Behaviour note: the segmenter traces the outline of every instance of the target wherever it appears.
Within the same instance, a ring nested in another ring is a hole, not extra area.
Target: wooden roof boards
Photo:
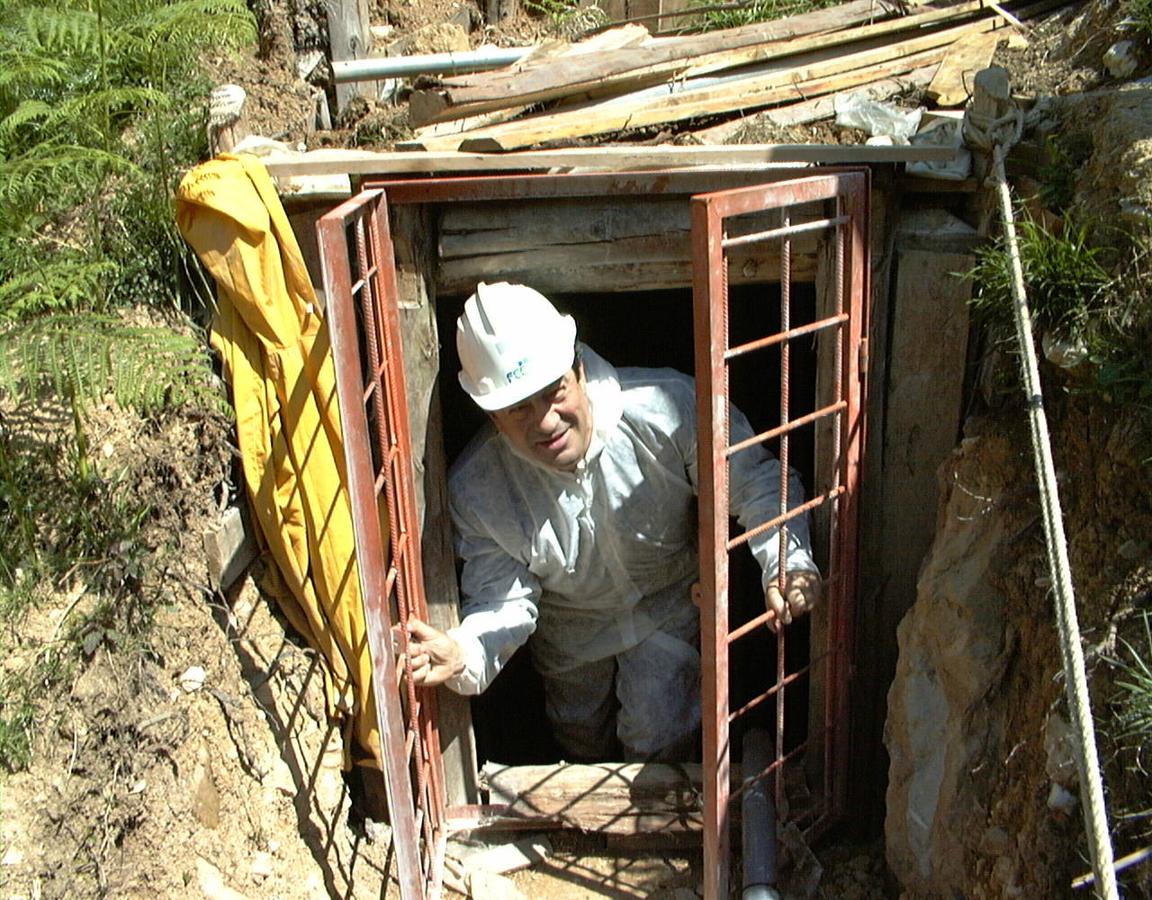
[[[938,67],[950,54],[964,72],[979,55],[987,53],[1017,20],[1036,16],[1062,5],[1058,0],[992,6],[982,0],[937,5],[913,3],[905,11],[870,0],[856,0],[843,5],[770,22],[688,36],[638,40],[634,28],[626,40],[597,35],[598,46],[573,45],[533,55],[504,69],[450,78],[415,90],[410,99],[410,117],[416,123],[440,123],[399,145],[400,149],[504,151],[696,119],[799,103],[916,72],[915,81],[922,84],[924,67]],[[946,99],[956,103],[956,79],[952,76]]]

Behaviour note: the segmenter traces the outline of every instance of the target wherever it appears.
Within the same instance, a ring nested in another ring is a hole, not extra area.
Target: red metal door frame
[[[802,510],[828,503],[834,511],[826,598],[833,618],[828,650],[806,668],[823,663],[828,671],[823,802],[810,828],[816,831],[843,814],[847,760],[847,682],[851,666],[852,611],[855,590],[856,506],[863,432],[863,371],[861,365],[868,279],[866,251],[867,173],[821,170],[822,175],[696,196],[705,186],[777,181],[797,174],[778,170],[759,172],[649,172],[606,175],[538,175],[406,180],[372,185],[324,217],[318,225],[360,567],[387,784],[403,898],[422,898],[438,894],[447,832],[454,825],[498,824],[498,808],[446,808],[434,692],[414,689],[407,672],[396,667],[390,626],[411,616],[426,617],[400,334],[395,263],[387,216],[387,205],[526,198],[676,193],[692,199],[695,267],[700,476],[703,691],[704,709],[717,711],[705,721],[705,853],[707,897],[726,896],[729,869],[728,804],[734,795],[729,788],[727,662],[729,645],[765,622],[762,617],[730,633],[727,627],[727,554],[748,537],[728,538],[727,509],[726,458],[735,449],[727,447],[727,363],[731,357],[826,329],[836,336],[837,400],[811,415],[757,436],[758,441],[782,440],[780,456],[787,462],[789,432],[830,416],[837,420],[837,484],[805,504]],[[837,312],[830,318],[740,348],[727,348],[725,247],[758,240],[783,242],[781,285],[786,299],[790,282],[788,237],[815,228],[831,229],[835,243]],[[828,220],[726,240],[724,219],[764,208],[824,201],[838,208]],[[776,683],[753,703],[776,697],[778,737],[782,732],[785,688],[805,672],[783,672],[782,636]],[[778,739],[775,759],[765,773],[780,772],[803,752],[803,746],[786,752]],[[757,531],[787,524],[787,513],[758,527]],[[381,491],[386,512],[387,543],[382,525]]]
[[[785,767],[801,760],[811,738],[785,750],[785,696],[789,687],[820,663],[827,667],[822,795],[811,811],[810,831],[818,831],[843,813],[848,745],[848,696],[855,597],[857,500],[863,439],[864,374],[861,363],[868,294],[866,240],[868,181],[866,172],[813,176],[776,184],[698,196],[692,199],[699,467],[703,732],[705,897],[728,897],[730,861],[729,805],[739,792],[730,789],[730,725],[770,698],[776,702],[775,760],[761,773],[744,772],[744,777],[773,776],[778,810],[782,809]],[[780,532],[780,588],[786,578],[785,551],[788,522],[827,503],[832,511],[826,591],[829,647],[796,671],[786,671],[787,627],[777,635],[775,684],[733,713],[729,707],[730,645],[766,623],[768,612],[731,631],[729,619],[729,554],[754,535],[776,528]],[[780,332],[730,347],[727,248],[768,242],[780,243]],[[732,447],[729,443],[729,366],[734,359],[775,346],[780,348],[780,425]],[[751,445],[777,441],[781,465],[780,506],[777,516],[734,538],[729,535],[728,459]],[[830,234],[835,249],[833,314],[802,327],[791,328],[790,242],[795,235],[816,231]],[[795,432],[833,416],[838,425],[832,453],[837,472],[831,487],[789,511],[787,491],[790,441]],[[790,342],[808,334],[835,341],[835,396],[830,404],[789,422]],[[726,222],[739,216],[771,209],[782,210],[780,228],[728,238]],[[834,209],[822,218],[792,225],[787,209],[817,202]]]
[[[317,224],[355,535],[357,565],[373,667],[373,686],[400,889],[403,900],[421,900],[439,895],[447,835],[443,764],[436,721],[435,690],[413,685],[405,625],[411,616],[427,621],[408,411],[393,250],[383,191],[364,191],[322,217]],[[405,662],[397,669],[392,625],[399,625],[398,645]]]

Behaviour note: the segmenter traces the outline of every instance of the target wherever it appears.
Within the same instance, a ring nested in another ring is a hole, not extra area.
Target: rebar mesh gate
[[[821,779],[815,803],[792,811],[792,821],[816,833],[841,813],[846,789],[848,693],[856,565],[856,503],[863,433],[863,351],[868,268],[865,253],[867,177],[863,172],[814,177],[696,197],[692,200],[699,466],[704,803],[705,897],[729,896],[730,804],[740,792],[730,790],[730,727],[770,700],[775,702],[774,761],[761,773],[744,772],[745,780],[757,775],[774,778],[777,812],[784,810],[785,765],[802,762],[810,751],[822,751]],[[780,545],[779,587],[785,584],[788,523],[811,511],[824,527],[828,562],[825,607],[827,645],[802,664],[792,665],[786,652],[789,628],[781,629],[776,638],[775,683],[734,711],[730,709],[730,652],[733,645],[767,624],[767,611],[734,629],[730,629],[730,553],[758,534],[778,528]],[[728,251],[735,246],[778,243],[780,270],[779,331],[731,346],[729,330]],[[775,348],[779,361],[779,425],[735,445],[729,445],[729,369],[735,360]],[[730,536],[728,461],[750,445],[776,442],[781,474],[779,510],[774,518]],[[798,235],[829,235],[823,308],[812,322],[792,326],[791,246]],[[791,419],[791,344],[810,335],[817,339],[833,370],[810,413]],[[824,683],[822,721],[809,722],[808,735],[794,746],[786,745],[786,695],[801,679],[816,676]],[[789,509],[788,478],[791,445],[802,428],[816,431],[817,480],[810,499]],[[728,236],[740,217],[772,209],[781,211],[778,228]],[[824,208],[814,219],[808,210],[814,202]]]
[[[438,894],[446,844],[444,775],[436,722],[435,691],[413,686],[407,651],[409,618],[428,619],[422,572],[409,422],[392,245],[382,191],[364,191],[321,218],[318,227],[347,466],[360,583],[373,666],[374,692],[401,892],[405,899]],[[405,663],[401,669],[394,664],[393,641],[398,641]]]

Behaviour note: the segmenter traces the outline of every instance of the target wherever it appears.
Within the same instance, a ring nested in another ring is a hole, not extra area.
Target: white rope
[[[1027,302],[1010,195],[1004,168],[1005,144],[997,139],[993,146],[993,176],[998,194],[1011,266],[1016,328],[1021,351],[1021,362],[1029,409],[1030,427],[1043,513],[1043,518],[1064,670],[1066,695],[1073,726],[1078,736],[1077,759],[1081,789],[1081,805],[1085,820],[1097,896],[1107,900],[1119,899],[1110,837],[1075,601],[1067,553],[1067,545],[1032,333],[1031,315]]]

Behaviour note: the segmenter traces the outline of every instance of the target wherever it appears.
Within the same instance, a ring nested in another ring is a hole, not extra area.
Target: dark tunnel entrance
[[[691,289],[620,293],[548,293],[555,306],[576,318],[580,339],[615,366],[669,367],[693,375],[695,346]],[[472,700],[473,722],[479,760],[514,765],[553,763],[562,758],[544,716],[543,686],[533,668],[527,648],[522,648],[484,694]],[[485,421],[484,415],[458,387],[455,322],[465,298],[438,296],[436,307],[440,341],[444,447],[450,465]],[[780,349],[771,346],[732,367],[731,397],[749,419],[755,433],[771,429],[780,423]],[[736,710],[765,689],[776,669],[775,636],[763,628],[732,647],[730,706]],[[730,287],[730,331],[733,344],[780,329],[780,289],[778,284],[747,284]],[[731,620],[734,628],[764,611],[759,568],[745,548],[732,556]],[[794,420],[813,411],[816,403],[816,339],[793,341],[791,351],[790,418]],[[786,719],[785,750],[803,741],[807,733],[808,701],[806,684],[789,691]],[[813,432],[807,428],[792,435],[791,463],[810,493],[815,482]],[[791,292],[791,326],[795,327],[815,321],[817,292],[811,283],[794,283]],[[809,625],[806,616],[791,627],[787,661],[790,672],[807,665],[809,653]],[[765,703],[742,723],[742,727],[772,728],[773,706]],[[739,747],[741,734],[734,731],[733,746]],[[767,448],[777,453],[774,441]],[[733,520],[733,535],[740,529]]]

